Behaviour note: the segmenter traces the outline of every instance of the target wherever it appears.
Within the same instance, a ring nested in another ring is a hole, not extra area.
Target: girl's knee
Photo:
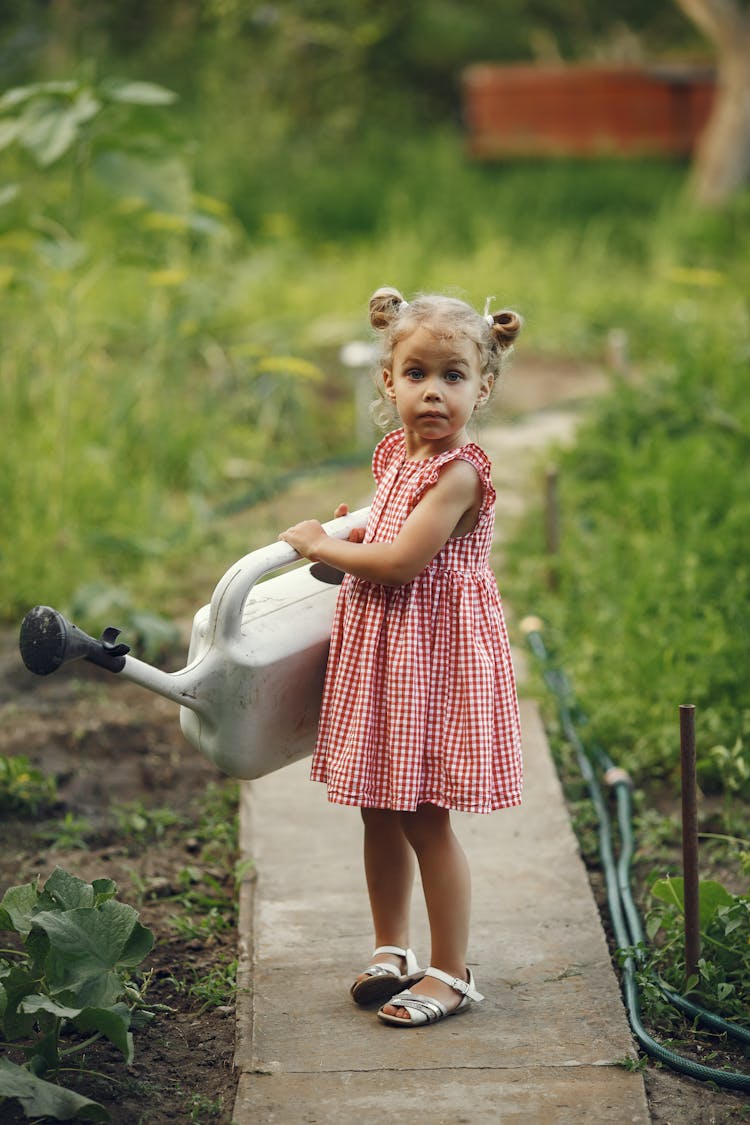
[[[386,820],[391,815],[390,811],[377,808],[361,807],[360,812],[362,820],[365,824],[372,824],[379,823]]]
[[[401,823],[404,834],[415,851],[419,852],[420,848],[428,846],[445,833],[452,832],[450,821],[450,815],[448,810],[431,804],[426,803],[418,806],[417,811],[401,813]]]
[[[375,808],[361,807],[360,812],[363,823],[367,832],[386,834],[396,832],[401,833],[400,815],[397,811]]]

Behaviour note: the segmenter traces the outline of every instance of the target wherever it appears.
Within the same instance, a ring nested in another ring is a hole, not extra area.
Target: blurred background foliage
[[[85,616],[88,589],[99,612],[104,581],[131,614],[180,608],[191,569],[208,550],[223,559],[227,512],[318,463],[368,457],[355,426],[353,377],[338,362],[342,343],[366,335],[365,308],[370,291],[386,282],[413,291],[454,289],[481,305],[488,293],[524,312],[526,351],[605,362],[608,336],[614,328],[627,336],[632,380],[613,379],[612,393],[592,409],[575,451],[561,456],[563,534],[559,590],[548,591],[539,512],[516,531],[502,583],[518,613],[542,611],[573,676],[594,735],[635,770],[669,773],[676,761],[674,714],[689,693],[698,707],[706,783],[729,794],[743,792],[750,763],[746,546],[750,418],[747,393],[750,196],[742,192],[721,211],[697,211],[685,198],[686,165],[678,161],[552,160],[476,164],[465,157],[460,98],[460,69],[473,61],[710,59],[710,51],[674,5],[634,0],[509,0],[489,6],[468,0],[315,0],[258,4],[238,0],[0,0],[0,313],[0,617],[10,623],[39,601]]]
[[[435,127],[460,124],[460,72],[470,62],[601,58],[616,62],[706,55],[705,45],[674,5],[625,0],[602,6],[593,0],[508,0],[490,5],[458,0],[354,0],[287,0],[274,4],[241,0],[167,0],[157,5],[135,0],[10,0],[1,0],[0,25],[7,28],[0,51],[0,64],[10,86],[45,74],[65,77],[84,60],[95,59],[103,74],[117,67],[177,90],[183,112],[190,120],[191,161],[198,188],[220,193],[251,234],[261,232],[268,213],[282,209],[302,233],[339,238],[376,229],[380,212],[371,186],[372,170],[380,163],[384,174],[394,155],[394,142]],[[329,187],[342,173],[342,159],[349,170],[346,199]],[[351,167],[358,151],[368,156],[366,167]]]

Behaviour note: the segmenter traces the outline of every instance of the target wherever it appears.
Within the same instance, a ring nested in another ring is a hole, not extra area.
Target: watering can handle
[[[256,582],[266,575],[294,563],[301,557],[290,545],[283,541],[278,541],[245,555],[230,568],[216,586],[211,599],[209,622],[209,633],[228,641],[239,633],[245,601]],[[365,507],[322,525],[327,534],[339,538],[347,538],[353,529],[365,527],[369,513],[369,507]]]

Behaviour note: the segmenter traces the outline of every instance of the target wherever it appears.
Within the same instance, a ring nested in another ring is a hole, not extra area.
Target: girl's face
[[[386,396],[394,403],[404,427],[408,453],[413,454],[432,455],[465,444],[468,439],[466,427],[476,405],[486,400],[492,387],[493,374],[481,371],[479,350],[473,341],[463,336],[447,339],[421,325],[401,339],[394,348],[391,368],[383,371]]]

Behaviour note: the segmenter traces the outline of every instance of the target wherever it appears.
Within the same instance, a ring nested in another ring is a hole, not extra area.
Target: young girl
[[[517,314],[505,311],[483,316],[462,301],[446,297],[422,296],[409,303],[394,289],[379,289],[370,300],[370,323],[383,335],[382,374],[384,397],[396,410],[403,427],[387,435],[374,450],[373,469],[377,487],[367,527],[346,541],[329,537],[315,519],[300,523],[280,535],[302,555],[346,571],[337,603],[312,778],[327,784],[329,801],[359,806],[364,824],[365,871],[375,934],[373,962],[358,976],[350,990],[357,1004],[382,1003],[378,1016],[386,1024],[407,1028],[443,1019],[483,999],[466,964],[470,908],[470,875],[466,858],[450,824],[450,809],[482,813],[520,804],[522,775],[518,709],[509,646],[496,584],[488,563],[494,520],[494,492],[487,455],[469,439],[467,429],[476,408],[487,401],[504,356],[522,326]],[[419,866],[430,928],[430,967],[421,971],[409,946],[408,928],[415,859]]]

